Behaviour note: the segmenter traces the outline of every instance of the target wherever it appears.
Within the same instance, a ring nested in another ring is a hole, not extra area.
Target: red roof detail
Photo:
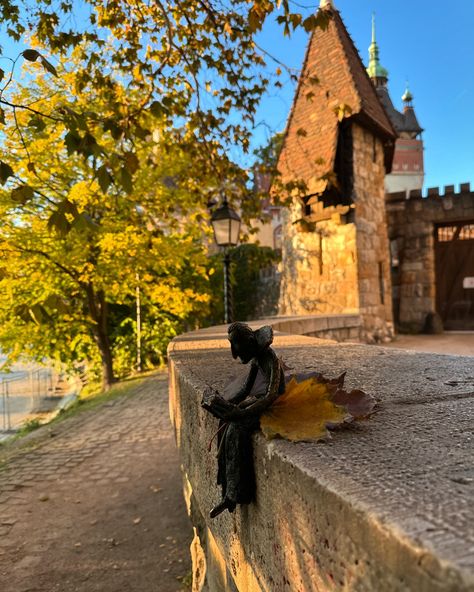
[[[342,105],[347,105],[352,111],[346,113],[346,117],[353,118],[390,144],[392,152],[396,134],[354,45],[337,11],[331,10],[332,16],[327,30],[316,29],[309,42],[301,74],[287,125],[283,146],[279,157],[278,166],[283,181],[302,180],[308,185],[308,195],[321,192],[326,185],[318,179],[325,173],[333,169],[338,137],[339,122],[336,110]],[[319,84],[311,84],[311,77],[319,78]]]

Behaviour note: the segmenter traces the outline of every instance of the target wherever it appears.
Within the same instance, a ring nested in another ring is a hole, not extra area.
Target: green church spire
[[[376,41],[375,24],[375,12],[372,15],[372,41],[369,47],[369,64],[367,70],[368,74],[371,79],[385,79],[385,82],[388,78],[388,71],[382,67],[379,61],[379,49]]]

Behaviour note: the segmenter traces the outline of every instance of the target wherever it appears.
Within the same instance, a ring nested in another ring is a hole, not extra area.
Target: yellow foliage
[[[327,426],[341,423],[349,416],[345,408],[334,404],[331,399],[333,387],[312,377],[298,383],[294,377],[288,383],[284,394],[280,396],[270,409],[263,414],[260,419],[261,428],[266,438],[282,437],[292,441],[301,441],[325,439],[328,435]]]
[[[91,206],[99,206],[104,200],[103,196],[99,194],[99,190],[98,183],[92,179],[87,181],[79,181],[72,186],[69,192],[69,200],[77,205],[81,209],[86,209]]]

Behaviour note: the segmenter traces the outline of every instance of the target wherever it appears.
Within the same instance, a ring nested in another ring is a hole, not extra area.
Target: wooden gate
[[[439,225],[435,227],[435,248],[437,311],[441,316],[446,330],[474,330],[474,221],[466,222],[452,223],[448,225]]]

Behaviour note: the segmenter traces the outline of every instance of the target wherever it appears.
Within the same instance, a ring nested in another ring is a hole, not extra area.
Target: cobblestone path
[[[4,459],[0,472],[0,592],[176,592],[187,588],[180,582],[190,571],[189,546],[192,536],[183,501],[178,459],[168,415],[167,378],[165,374],[157,374],[139,383],[130,391],[94,409],[79,413],[50,428],[42,428],[30,443],[0,451]]]

